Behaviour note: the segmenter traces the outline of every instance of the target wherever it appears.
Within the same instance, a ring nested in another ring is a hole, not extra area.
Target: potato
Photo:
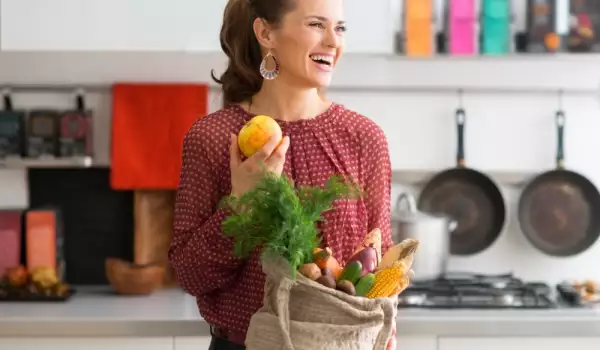
[[[330,277],[335,278],[333,274],[332,270],[326,267],[321,270],[322,275],[325,276],[332,276]]]
[[[299,270],[301,274],[310,279],[314,281],[318,279],[322,275],[321,272],[320,268],[314,263],[308,263],[310,264],[305,264],[301,266]]]
[[[355,287],[350,281],[346,280],[342,280],[337,283],[336,288],[336,289],[344,292],[349,295],[354,296],[356,295],[356,292]]]
[[[335,279],[331,276],[326,276],[324,275],[320,277],[315,281],[329,288],[335,289],[336,287],[336,283]]]

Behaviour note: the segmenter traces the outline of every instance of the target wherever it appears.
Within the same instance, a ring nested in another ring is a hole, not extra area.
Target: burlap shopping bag
[[[342,292],[323,286],[297,273],[295,280],[292,278],[289,264],[283,259],[263,257],[262,265],[266,276],[263,307],[251,318],[246,340],[247,350],[274,350],[278,349],[293,350],[384,350],[392,333],[392,325],[396,322],[397,298],[388,298],[372,299],[351,296]]]

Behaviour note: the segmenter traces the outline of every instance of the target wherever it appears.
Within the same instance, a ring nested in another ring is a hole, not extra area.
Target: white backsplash
[[[28,188],[26,175],[25,171],[9,169],[0,170],[0,209],[19,209],[27,207],[28,203]]]
[[[463,98],[467,116],[465,135],[467,165],[482,171],[519,171],[536,173],[555,167],[556,131],[554,124],[554,116],[558,103],[557,96],[523,95],[467,95]],[[332,98],[371,117],[383,127],[388,139],[394,169],[416,169],[441,170],[455,165],[456,151],[456,130],[453,111],[457,106],[457,95],[381,94],[347,94],[329,94]],[[547,256],[532,247],[520,231],[517,219],[517,203],[522,187],[502,186],[508,207],[508,223],[505,230],[493,245],[483,252],[469,257],[452,257],[449,266],[450,271],[472,271],[484,273],[503,273],[512,272],[525,279],[548,281],[552,283],[565,279],[600,279],[600,272],[595,267],[600,255],[600,241],[585,252],[570,258],[556,258]],[[571,96],[563,98],[562,103],[567,115],[567,123],[565,128],[566,166],[590,178],[595,183],[600,185],[600,164],[592,152],[600,148],[600,138],[597,131],[600,127],[600,100],[590,96],[586,97]],[[409,191],[417,197],[420,191],[419,187],[394,184],[392,194],[393,202],[402,191]]]
[[[459,105],[456,93],[403,93],[393,87],[416,85],[454,86],[461,82],[470,87],[491,86],[590,88],[597,86],[600,79],[600,66],[591,59],[586,63],[575,61],[546,61],[538,63],[527,58],[517,64],[500,59],[495,62],[416,60],[378,62],[370,66],[366,57],[359,67],[347,62],[333,81],[339,86],[352,85],[350,90],[334,90],[328,93],[329,98],[368,116],[381,125],[387,135],[394,169],[441,170],[454,165],[456,132],[453,111]],[[500,94],[474,92],[463,94],[463,103],[467,113],[466,136],[466,156],[468,165],[483,171],[493,170],[538,172],[554,167],[555,145],[554,113],[558,105],[557,95],[536,93]],[[0,71],[0,84],[7,82],[36,83],[94,83],[105,84],[119,80],[151,80],[164,81],[175,80],[206,81],[211,68],[219,68],[214,59],[206,61],[187,56],[180,65],[173,63],[168,55],[150,54],[144,64],[121,54],[111,61],[110,54],[104,53],[97,56],[71,56],[49,55],[39,58],[29,55],[26,59],[14,56],[4,62],[0,54],[0,65],[5,62],[10,69]],[[471,257],[451,259],[450,270],[489,273],[515,272],[519,277],[554,282],[567,278],[592,278],[600,280],[600,273],[595,263],[600,255],[600,243],[580,255],[570,258],[551,258],[533,249],[520,232],[515,221],[516,205],[521,188],[503,187],[509,206],[509,224],[498,240],[486,251]],[[594,96],[566,94],[562,101],[567,115],[566,136],[566,165],[582,173],[600,185],[600,166],[594,154],[600,147],[600,100]],[[90,108],[95,109],[95,143],[100,163],[107,164],[109,155],[110,97],[108,93],[90,93],[87,100]],[[0,207],[27,207],[26,172],[18,170],[0,170]],[[16,107],[69,107],[73,97],[63,93],[20,93],[13,96]],[[362,76],[370,87],[389,87],[378,91],[356,88]],[[220,100],[217,92],[210,92],[211,111],[219,108]],[[406,189],[400,184],[394,184],[393,197]],[[419,188],[407,188],[418,196]]]

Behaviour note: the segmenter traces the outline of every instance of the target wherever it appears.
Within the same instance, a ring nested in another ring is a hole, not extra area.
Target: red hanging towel
[[[207,114],[208,85],[190,84],[119,83],[113,86],[111,169],[111,187],[120,190],[151,189],[177,189],[181,166],[182,149],[184,136],[197,119]]]

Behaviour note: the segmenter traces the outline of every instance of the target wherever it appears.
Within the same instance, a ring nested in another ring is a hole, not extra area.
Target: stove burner
[[[451,273],[436,279],[428,280],[415,280],[399,297],[399,307],[444,308],[552,308],[556,306],[549,297],[551,290],[546,283],[525,283],[511,274],[493,275],[485,275],[462,273]]]

